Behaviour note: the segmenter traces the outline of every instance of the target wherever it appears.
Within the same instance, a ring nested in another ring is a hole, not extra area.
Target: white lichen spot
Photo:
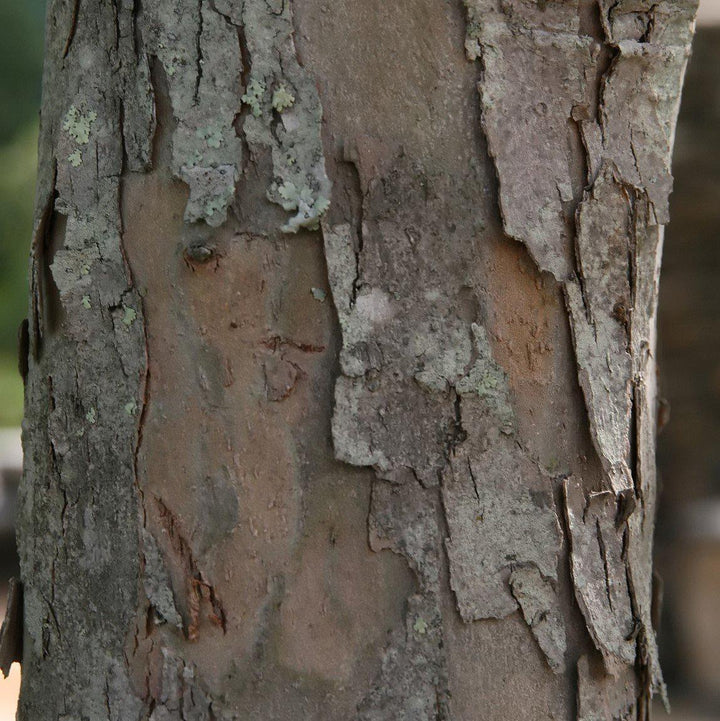
[[[196,131],[196,136],[205,141],[208,147],[216,149],[220,147],[223,141],[223,133],[221,128],[217,126],[209,126],[211,127],[199,128]]]
[[[297,199],[299,195],[296,186],[291,181],[285,183],[278,188],[278,193],[285,202],[282,206],[284,210],[289,211],[297,208]]]
[[[122,321],[125,325],[129,327],[135,320],[137,316],[136,310],[131,307],[124,306],[124,313]]]
[[[327,211],[330,205],[330,201],[322,196],[315,197],[312,189],[306,185],[299,189],[292,181],[288,181],[275,189],[282,200],[281,204],[284,210],[289,211],[297,210],[296,215],[285,225],[280,229],[286,233],[295,233],[300,229],[317,230],[322,217]]]
[[[94,424],[96,423],[97,419],[97,412],[95,408],[91,407],[86,414],[85,418],[89,423]]]
[[[315,202],[314,207],[319,217],[324,215],[330,207],[330,200],[322,196],[320,196]]]
[[[137,411],[137,405],[135,401],[129,401],[124,407],[125,413],[129,416],[134,416]]]
[[[421,617],[417,617],[413,627],[414,631],[422,635],[426,634],[428,626],[426,621]]]
[[[88,264],[84,264],[81,268],[80,272],[82,276],[86,276],[90,274],[90,267]]]
[[[289,92],[285,85],[281,85],[273,92],[272,105],[276,111],[281,112],[294,104],[295,98],[293,94]]]
[[[92,307],[89,295],[84,295],[81,300],[81,303],[84,309],[89,309]]]
[[[261,104],[265,93],[266,87],[262,82],[255,80],[251,80],[247,88],[247,92],[241,98],[242,102],[249,106],[254,117],[259,117],[262,113],[262,108]]]
[[[312,287],[311,289],[311,293],[314,298],[321,303],[325,301],[327,293],[323,290],[318,288]]]
[[[84,112],[73,105],[68,111],[63,124],[63,128],[68,134],[72,138],[79,144],[83,145],[89,142],[91,126],[97,118],[97,113],[92,110]]]
[[[76,149],[69,155],[67,159],[72,167],[79,167],[82,163],[82,153],[80,149]]]

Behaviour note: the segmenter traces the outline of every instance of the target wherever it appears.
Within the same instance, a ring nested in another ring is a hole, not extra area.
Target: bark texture
[[[650,694],[664,691],[652,622],[651,547],[655,500],[655,312],[663,225],[667,222],[671,147],[696,2],[629,0],[408,0],[236,0],[52,0],[49,6],[32,289],[20,539],[25,633],[20,719],[57,721],[289,719],[446,720],[533,718],[609,721],[647,718]]]

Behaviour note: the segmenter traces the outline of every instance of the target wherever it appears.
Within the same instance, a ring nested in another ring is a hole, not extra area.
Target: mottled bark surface
[[[319,720],[645,719],[649,694],[664,691],[652,625],[651,548],[655,498],[655,316],[659,262],[670,187],[669,155],[696,3],[663,1],[382,0],[104,0],[94,4],[53,0],[49,11],[32,289],[20,543],[25,627],[21,720]]]

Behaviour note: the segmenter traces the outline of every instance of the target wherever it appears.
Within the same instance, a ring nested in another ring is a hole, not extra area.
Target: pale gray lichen
[[[82,151],[78,148],[68,155],[67,159],[71,166],[77,168],[82,164]]]
[[[422,617],[418,616],[413,626],[413,630],[422,635],[426,634],[428,629],[428,625],[426,621]]]
[[[287,88],[283,83],[273,92],[272,105],[276,111],[280,112],[292,106],[295,101],[295,97]]]
[[[256,117],[260,117],[262,114],[262,103],[266,88],[264,84],[256,79],[254,79],[249,82],[246,93],[242,97],[242,102],[246,104],[250,107],[252,114]]]
[[[295,233],[303,229],[316,230],[329,205],[330,181],[326,174],[321,130],[322,112],[319,96],[314,80],[298,61],[293,36],[292,9],[290,3],[283,3],[277,12],[268,12],[265,0],[247,0],[243,7],[242,16],[252,68],[244,100],[251,110],[244,120],[243,131],[250,148],[270,148],[275,179],[267,191],[268,200],[296,213],[280,229],[286,233]],[[271,87],[277,87],[270,99],[267,89]]]
[[[241,77],[242,67],[236,29],[207,2],[191,9],[182,0],[173,0],[162,5],[151,4],[142,9],[142,31],[146,52],[156,56],[165,72],[174,122],[172,130],[170,164],[172,173],[189,185],[190,195],[185,212],[185,221],[189,223],[204,221],[215,228],[223,223],[234,197],[235,186],[242,161],[242,143],[233,126],[234,119],[240,113],[242,101],[237,92]]]
[[[93,110],[82,111],[72,104],[66,115],[63,124],[63,128],[74,141],[82,145],[88,144],[90,136],[91,127],[97,118],[97,112]]]
[[[124,312],[123,316],[122,321],[126,326],[130,326],[137,318],[137,313],[135,309],[131,307],[127,306],[123,306]]]
[[[418,369],[414,374],[414,379],[425,388],[443,393],[450,387],[457,387],[472,359],[472,344],[467,324],[458,319],[449,319],[439,327],[435,319],[429,318],[415,325],[409,344],[409,349],[417,360]]]
[[[451,397],[452,390],[464,402],[479,404],[485,417],[506,433],[512,432],[513,414],[507,378],[494,360],[487,335],[480,325],[457,317],[451,310],[426,315],[419,312],[408,324],[408,309],[401,296],[369,282],[356,286],[357,261],[353,245],[353,229],[349,224],[326,225],[323,230],[329,281],[342,332],[340,364],[343,375],[337,380],[335,392],[336,403],[332,423],[335,452],[340,459],[353,464],[373,466],[382,478],[398,480],[413,472],[427,485],[436,485],[447,460],[449,437],[454,431],[448,430],[446,435],[438,428],[453,411]],[[428,303],[452,305],[452,299],[427,288]],[[397,358],[398,370],[391,375],[383,373],[388,357]],[[406,424],[407,413],[415,419],[413,427]]]
[[[298,211],[282,228],[283,232],[294,233],[303,228],[314,230],[318,229],[321,218],[329,207],[329,201],[321,196],[317,197],[309,186],[298,187],[290,180],[278,186],[275,182],[270,186],[269,195],[276,194],[279,200],[275,200],[287,211]],[[287,165],[292,166],[295,162],[294,160]]]

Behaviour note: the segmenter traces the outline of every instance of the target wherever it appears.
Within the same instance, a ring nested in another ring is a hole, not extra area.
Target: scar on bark
[[[175,516],[160,498],[155,497],[159,520],[167,532],[172,547],[183,565],[185,578],[185,588],[187,596],[187,619],[185,632],[188,640],[196,640],[199,634],[201,605],[204,599],[210,604],[211,610],[207,615],[210,622],[220,627],[226,633],[226,615],[222,602],[218,597],[212,584],[206,581],[198,566],[189,544],[181,533]]]

